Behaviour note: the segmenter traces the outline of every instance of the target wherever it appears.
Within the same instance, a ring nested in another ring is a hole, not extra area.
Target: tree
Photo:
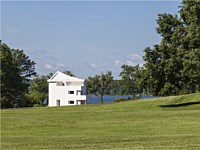
[[[35,65],[36,63],[30,59],[29,60],[29,56],[26,55],[23,50],[15,49],[11,49],[11,53],[12,53],[13,60],[16,66],[19,68],[20,72],[20,75],[23,79],[25,83],[26,82],[30,81],[30,77],[35,76],[36,76],[35,67]]]
[[[67,70],[63,72],[65,74],[70,76],[75,77],[75,76],[71,71]]]
[[[133,66],[123,65],[120,67],[123,69],[119,76],[121,76],[122,77],[121,84],[124,92],[122,93],[131,94],[134,98],[136,94],[136,88],[134,76],[134,71],[135,73]]]
[[[144,90],[146,95],[147,93],[147,91],[145,87],[146,83],[146,73],[143,67],[141,67],[138,65],[136,65],[135,68],[135,72],[134,76],[135,80],[135,83],[137,87],[137,92],[140,96],[141,97],[143,92]]]
[[[2,44],[0,48],[0,54],[1,68],[0,72],[1,78],[1,108],[11,108],[16,106],[17,100],[20,96],[22,93],[22,91],[18,89],[21,87],[22,87],[22,79],[19,74],[20,71],[16,66],[13,61],[12,55],[10,49],[6,44]]]
[[[35,76],[37,77],[33,79],[31,85],[29,87],[29,92],[28,96],[30,97],[34,97],[32,98],[36,101],[34,102],[38,102],[44,104],[45,99],[46,100],[48,101],[48,84],[47,80],[50,78],[51,74],[50,74],[46,76],[42,75],[42,76],[37,75],[39,76]]]
[[[182,24],[178,17],[170,14],[160,14],[158,15],[157,24],[158,22],[157,32],[163,37],[161,43],[157,45],[156,46],[155,44],[153,49],[147,48],[145,50],[146,55],[144,57],[145,63],[146,61],[145,67],[147,70],[148,75],[149,79],[148,80],[149,92],[154,95],[170,95],[177,95],[179,91],[177,90],[181,88],[179,81],[182,80],[181,74],[182,66],[182,54],[180,49],[178,49],[178,45],[180,45],[181,41],[181,36],[179,36],[185,32],[183,31],[182,30]]]
[[[25,95],[25,100],[28,100],[30,108],[31,107],[35,105],[33,104],[41,104],[41,100],[43,105],[43,101],[45,97],[44,95],[45,94],[37,91],[35,91],[30,93]]]
[[[120,74],[121,78],[122,76],[121,85],[123,90],[125,94],[130,94],[134,97],[137,95],[135,94],[140,94],[141,97],[141,95],[143,90],[142,77],[142,73],[141,69],[143,69],[139,67],[139,65],[134,66],[122,65],[121,69],[122,68],[123,69],[121,73]]]
[[[107,91],[109,91],[112,87],[113,77],[111,72],[107,72],[107,73],[99,75],[95,75],[94,77],[88,77],[87,82],[87,86],[88,92],[89,94],[93,94],[99,97],[100,102],[103,103],[103,95],[105,95]]]
[[[200,22],[200,1],[196,0],[189,1],[183,0],[180,12],[180,17],[175,15],[167,14],[158,14],[157,25],[158,23],[157,31],[162,37],[161,42],[153,47],[152,49],[148,47],[144,50],[145,54],[144,58],[145,62],[145,70],[147,79],[146,81],[148,90],[150,94],[157,95],[177,95],[180,93],[189,93],[196,92],[200,85]]]
[[[122,81],[120,80],[113,80],[112,83],[111,89],[108,91],[109,92],[105,94],[112,95],[121,95],[122,93],[121,86],[120,82]]]
[[[26,55],[23,50],[15,49],[11,49],[11,50],[13,61],[15,65],[19,70],[21,72],[19,72],[21,79],[22,77],[23,86],[20,87],[24,94],[27,93],[28,93],[28,88],[30,84],[30,81],[31,77],[32,77],[36,76],[35,67],[35,65],[36,63],[30,59],[29,60],[29,56]]]
[[[183,0],[181,8],[180,13],[181,18],[186,31],[184,36],[182,40],[182,48],[186,51],[183,64],[183,76],[185,81],[185,86],[188,90],[188,91],[192,93],[196,91],[200,86],[200,38],[200,1],[198,0],[190,0],[192,1]]]
[[[28,92],[28,88],[30,79],[30,77],[35,75],[34,67],[35,63],[28,58],[23,52],[23,51],[12,49],[10,49],[7,45],[3,43],[0,48],[1,55],[0,57],[1,65],[1,69],[0,73],[1,77],[1,108],[5,108],[20,107],[20,101],[24,94]]]

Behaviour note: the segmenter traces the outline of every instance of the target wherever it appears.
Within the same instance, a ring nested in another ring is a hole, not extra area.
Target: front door
[[[60,100],[56,100],[58,101],[56,102],[57,106],[60,106]]]

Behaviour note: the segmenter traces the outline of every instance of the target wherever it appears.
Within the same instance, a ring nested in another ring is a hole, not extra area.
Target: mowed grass
[[[82,149],[153,149],[177,149],[184,150],[200,149],[200,93],[187,95],[166,97],[161,98],[121,102],[117,103],[87,105],[64,107],[52,107],[11,109],[1,110],[1,149]]]

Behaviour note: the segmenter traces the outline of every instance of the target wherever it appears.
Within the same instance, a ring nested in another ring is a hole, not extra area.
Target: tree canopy
[[[35,68],[35,62],[29,59],[29,57],[21,50],[10,49],[5,43],[2,43],[0,49],[0,54],[1,68],[0,72],[1,78],[1,108],[6,108],[19,107],[21,103],[20,102],[20,101],[23,97],[24,94],[28,92],[28,87],[30,84],[30,77],[34,76],[36,75]]]
[[[37,75],[36,78],[33,79],[31,85],[29,87],[29,94],[26,95],[31,99],[34,99],[36,103],[40,104],[41,102],[43,105],[45,100],[48,101],[48,83],[47,81],[50,77],[50,75],[44,76],[45,75],[40,75],[42,76]]]
[[[161,42],[152,48],[148,47],[144,50],[145,54],[144,59],[145,63],[146,77],[146,87],[150,94],[157,95],[176,95],[182,93],[189,93],[196,92],[200,85],[200,16],[200,1],[196,0],[190,1],[183,0],[181,8],[179,12],[180,16],[168,14],[159,14],[157,21],[158,26],[156,30],[159,35],[163,36]]]
[[[63,72],[65,74],[70,76],[75,77],[75,76],[71,71],[67,70]]]
[[[112,88],[112,84],[113,80],[112,72],[107,72],[107,73],[99,75],[96,75],[92,77],[88,77],[87,82],[87,89],[89,94],[93,94],[99,97],[100,102],[103,103],[103,95],[104,95]]]

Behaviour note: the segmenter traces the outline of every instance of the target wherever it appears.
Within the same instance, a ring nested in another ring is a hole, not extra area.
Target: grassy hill
[[[142,100],[130,101],[116,103],[62,107],[29,108],[1,110],[1,149],[178,149],[182,150],[195,149],[200,149],[200,93],[185,95]]]

